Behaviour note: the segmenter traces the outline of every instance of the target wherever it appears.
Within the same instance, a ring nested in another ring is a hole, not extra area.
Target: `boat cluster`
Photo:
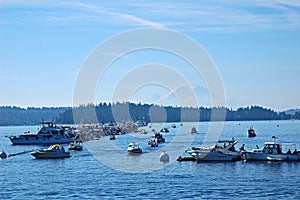
[[[114,139],[114,136],[132,132],[138,132],[141,125],[137,123],[129,122],[123,122],[117,123],[109,122],[111,123],[99,124],[82,124],[77,127],[77,131],[82,141],[97,140],[105,136],[113,136],[110,138]]]
[[[292,153],[289,147],[287,152],[283,152],[283,146],[288,146],[292,147],[295,144],[287,143],[280,143],[277,138],[273,135],[273,141],[265,142],[262,148],[257,147],[249,151],[245,150],[245,146],[244,144],[238,149],[235,148],[237,141],[233,139],[231,140],[218,141],[218,143],[212,146],[208,147],[191,147],[193,148],[185,151],[192,157],[180,157],[176,160],[181,161],[199,161],[197,162],[206,161],[235,161],[239,160],[256,161],[300,161],[300,152],[295,147]]]
[[[56,125],[52,122],[41,122],[41,127],[37,133],[30,133],[29,131],[19,135],[15,136],[9,136],[10,141],[15,145],[50,145],[50,147],[45,149],[40,149],[29,151],[25,151],[13,154],[8,154],[2,150],[0,153],[0,158],[4,158],[17,155],[31,152],[31,155],[37,158],[62,158],[71,157],[70,152],[65,151],[64,147],[59,144],[69,144],[69,150],[83,150],[82,142],[90,140],[96,140],[102,137],[106,136],[110,136],[110,140],[115,140],[115,135],[119,135],[124,134],[128,132],[138,132],[138,130],[143,130],[142,127],[148,124],[140,120],[135,123],[125,122],[117,123],[95,124],[84,124],[80,125],[76,128],[68,126],[62,126]],[[148,144],[150,147],[157,146],[159,143],[166,142],[161,133],[155,133],[152,137]],[[142,148],[136,143],[134,142],[128,145],[128,153],[142,153]],[[164,131],[168,131],[165,128]]]
[[[159,145],[157,144],[163,143],[165,142],[165,138],[163,136],[160,132],[162,132],[167,133],[170,131],[166,128],[164,128],[159,132],[157,132],[154,130],[152,130],[153,134],[151,138],[147,143],[149,147],[156,147]],[[134,142],[133,142],[128,145],[127,152],[130,154],[138,154],[142,153],[142,149],[138,143]]]
[[[82,141],[99,139],[104,136],[110,136],[110,140],[114,140],[115,136],[129,132],[135,132],[138,130],[142,133],[147,133],[146,131],[142,131],[146,123],[128,123],[124,122],[120,123],[111,123],[100,125],[80,125],[76,128],[68,126],[59,126],[52,123],[54,122],[42,122],[42,126],[37,133],[26,132],[23,134],[16,136],[9,136],[9,138],[13,144],[20,145],[32,144],[37,145],[50,145],[50,147],[46,149],[39,149],[30,151],[26,151],[13,154],[8,154],[2,150],[0,153],[0,159],[29,152],[36,158],[62,158],[71,157],[70,152],[67,152],[61,144],[69,144],[69,150],[82,150]],[[278,138],[273,136],[273,141],[265,142],[262,148],[257,147],[249,151],[245,150],[245,146],[244,144],[238,149],[234,148],[238,140],[220,140],[215,144],[208,146],[193,147],[185,151],[190,157],[179,157],[177,161],[231,161],[242,160],[281,161],[300,161],[300,151],[297,151],[294,144],[279,143]],[[161,143],[165,142],[165,138],[161,135],[169,132],[168,128],[163,128],[157,133],[153,128],[152,131],[153,135],[147,144],[150,147],[156,147]],[[137,142],[133,142],[128,145],[127,152],[130,154],[140,154],[144,151]],[[253,138],[255,133],[252,127],[248,131],[248,136]],[[291,145],[288,151],[283,151],[283,147],[283,146]],[[150,124],[148,128],[152,128]],[[176,126],[172,126],[171,127],[176,128]]]
[[[45,149],[38,149],[29,151],[25,151],[17,153],[12,154],[8,154],[2,150],[1,155],[0,153],[0,158],[4,158],[18,155],[26,153],[31,153],[32,156],[39,159],[44,158],[44,159],[51,158],[66,158],[71,156],[70,152],[66,151],[64,147],[59,144],[69,144],[68,150],[82,150],[82,142],[76,128],[68,126],[59,126],[52,123],[54,122],[41,122],[42,126],[37,133],[30,133],[29,131],[17,136],[9,136],[9,138],[14,145],[50,145],[50,147]]]

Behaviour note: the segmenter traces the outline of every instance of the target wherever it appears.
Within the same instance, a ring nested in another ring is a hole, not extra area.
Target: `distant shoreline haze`
[[[27,125],[38,125],[42,121],[53,121],[59,124],[74,124],[73,111],[80,113],[80,123],[97,123],[116,122],[114,115],[118,114],[118,121],[136,121],[140,119],[143,119],[149,122],[180,122],[181,121],[182,108],[198,114],[199,116],[198,120],[191,118],[185,117],[185,121],[211,121],[211,114],[212,110],[218,112],[226,112],[225,121],[235,121],[258,120],[281,120],[300,119],[300,110],[296,109],[280,112],[258,106],[243,107],[236,110],[222,107],[205,108],[205,107],[194,108],[188,107],[177,107],[156,105],[154,104],[131,103],[125,102],[127,103],[99,103],[98,105],[90,104],[73,108],[69,107],[32,107],[24,108],[13,106],[0,106],[0,126]],[[97,121],[91,119],[88,113],[92,108],[96,111]],[[152,111],[152,115],[156,115],[156,114],[153,110],[157,111],[157,116],[165,114],[165,117],[150,117],[149,113]],[[125,111],[129,109],[130,118],[121,110]],[[117,110],[121,112],[112,114],[112,110]]]

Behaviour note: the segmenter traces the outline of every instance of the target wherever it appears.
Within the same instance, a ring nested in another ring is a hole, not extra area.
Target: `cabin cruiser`
[[[138,143],[134,142],[133,142],[129,144],[127,150],[128,153],[131,154],[138,154],[142,153],[142,149],[139,145]]]
[[[54,122],[41,122],[42,126],[38,132],[36,133],[30,133],[29,131],[17,136],[10,136],[9,139],[11,140],[12,144],[18,145],[37,144],[58,144],[69,143],[73,140],[74,140],[75,135],[74,130],[76,129],[68,126],[57,126],[52,123]]]
[[[46,149],[36,150],[32,152],[31,151],[31,155],[35,157],[37,159],[50,159],[61,158],[65,158],[70,157],[70,152],[66,152],[63,146],[62,146],[58,144],[53,144],[55,145],[52,145],[48,148]]]
[[[295,149],[292,153],[290,149],[286,152],[283,152],[282,149],[283,146],[294,146],[294,144],[288,143],[281,143],[275,140],[276,139],[273,135],[274,142],[265,142],[263,147],[261,148],[258,147],[250,151],[243,151],[242,154],[242,158],[249,161],[253,160],[260,161],[295,161],[300,160],[300,152]]]
[[[256,134],[253,128],[254,127],[250,127],[247,132],[248,137],[256,137]]]
[[[192,147],[192,150],[187,150],[186,152],[190,154],[195,160],[199,162],[204,161],[233,161],[240,160],[241,156],[240,151],[237,151],[234,146],[237,144],[237,140],[231,139],[233,140],[220,140],[216,145],[209,147]]]

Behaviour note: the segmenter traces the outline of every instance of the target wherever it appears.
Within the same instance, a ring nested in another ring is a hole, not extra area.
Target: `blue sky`
[[[204,48],[216,65],[224,84],[227,101],[226,105],[231,108],[254,105],[258,105],[274,109],[279,111],[291,108],[300,108],[299,76],[300,72],[300,2],[296,0],[275,0],[271,1],[253,0],[240,1],[236,0],[183,1],[75,1],[44,1],[30,0],[26,1],[0,0],[0,105],[12,105],[24,107],[31,106],[72,106],[74,84],[81,65],[88,56],[90,52],[102,42],[115,35],[128,30],[147,27],[172,29],[186,35],[194,40]],[[197,95],[199,106],[210,106],[210,98],[203,80],[195,74],[189,65],[175,56],[155,51],[142,51],[127,55],[115,62],[100,81],[95,94],[95,102],[110,101],[114,84],[125,74],[136,66],[149,63],[161,63],[173,67],[179,73],[186,77]],[[168,89],[153,84],[139,89],[132,96],[131,101],[174,105],[178,102]]]

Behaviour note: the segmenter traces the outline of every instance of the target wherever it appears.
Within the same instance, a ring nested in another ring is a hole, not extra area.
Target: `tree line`
[[[62,107],[46,107],[38,108],[34,107],[22,108],[14,106],[4,106],[0,107],[0,126],[4,126],[23,125],[36,125],[40,123],[42,121],[53,121],[60,114],[64,112],[70,108]]]
[[[258,106],[253,106],[242,108],[235,110],[223,107],[214,107],[210,108],[200,107],[196,108],[190,107],[178,107],[166,106],[151,104],[133,103],[125,102],[121,103],[99,103],[98,105],[90,104],[68,109],[63,113],[62,113],[55,119],[59,123],[66,123],[70,124],[77,123],[104,123],[109,122],[132,121],[143,119],[148,122],[163,122],[206,121],[216,121],[220,120],[231,121],[264,120],[279,120],[300,119],[300,113],[296,112],[294,115],[283,112],[277,112],[271,109],[265,108]]]
[[[39,108],[31,107],[25,108],[6,106],[0,107],[0,126],[15,125],[36,125],[43,121],[53,121],[59,124],[90,123],[101,123],[127,121],[136,121],[142,119],[148,122],[168,122],[201,121],[216,121],[220,120],[233,121],[260,120],[279,120],[300,119],[300,112],[296,112],[295,114],[287,114],[284,112],[275,112],[274,110],[265,108],[258,106],[253,106],[241,108],[235,110],[223,107],[214,107],[210,108],[200,107],[196,108],[190,107],[180,107],[166,106],[151,104],[133,103],[125,102],[121,103],[100,103],[96,105],[92,104],[82,105],[78,107],[45,107]]]

